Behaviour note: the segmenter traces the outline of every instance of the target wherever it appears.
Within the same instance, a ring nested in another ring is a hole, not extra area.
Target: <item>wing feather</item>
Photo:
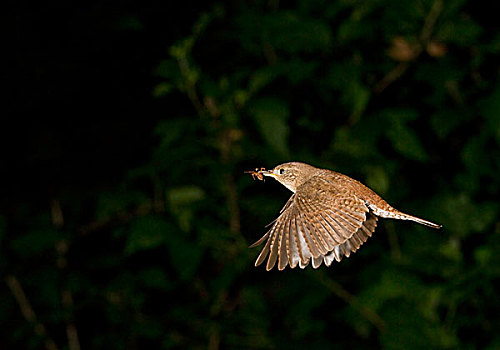
[[[319,177],[313,177],[299,187],[286,203],[277,219],[273,221],[271,229],[255,243],[251,247],[261,244],[267,240],[266,244],[257,259],[256,266],[260,265],[267,259],[266,269],[270,270],[277,264],[279,270],[283,270],[288,264],[292,268],[298,266],[304,269],[311,261],[313,268],[318,268],[324,262],[329,267],[334,260],[340,261],[344,256],[348,257],[360,247],[372,234],[375,229],[377,218],[370,210],[364,201],[358,198],[355,194],[344,188],[338,188],[334,185],[328,186],[324,184],[325,180]]]
[[[337,247],[324,257],[325,263],[328,267],[334,259],[340,262],[343,256],[349,257],[351,252],[356,252],[360,247],[364,243],[371,237],[377,225],[377,217],[371,211],[367,216],[367,220],[363,224],[361,228],[347,241],[343,244]]]
[[[272,241],[269,250],[269,256],[266,268],[268,271],[274,267],[278,254],[278,242],[280,234],[281,227],[283,226],[284,222],[283,220],[277,220],[277,221],[273,227],[274,229],[274,233],[272,237]]]
[[[279,251],[279,255],[278,268],[280,271],[284,269],[288,263],[288,256],[286,246],[287,239],[290,233],[286,226],[290,223],[289,219],[285,221],[285,224],[282,231],[280,231]]]
[[[331,231],[324,227],[320,222],[315,221],[314,211],[311,206],[307,204],[307,201],[297,201],[297,205],[299,206],[299,211],[307,218],[308,222],[316,232],[320,234],[328,249],[329,250],[334,249],[332,248],[340,243],[332,236],[332,234],[328,232]],[[332,227],[334,231],[336,229]]]

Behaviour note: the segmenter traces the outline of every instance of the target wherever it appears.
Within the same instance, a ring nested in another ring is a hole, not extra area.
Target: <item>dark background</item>
[[[54,2],[31,4],[12,1],[5,11],[5,81],[0,200],[0,347],[7,349],[301,349],[305,348],[372,349],[500,349],[500,223],[499,219],[500,177],[500,33],[489,2],[459,1],[281,1],[277,0],[220,2],[110,1],[83,3]],[[439,232],[413,223],[381,220],[375,234],[356,254],[328,268],[266,272],[264,267],[252,266],[260,250],[246,248],[265,233],[265,225],[274,219],[291,193],[275,181],[255,182],[242,171],[262,167],[271,168],[290,159],[340,171],[367,184],[397,208],[444,225]]]

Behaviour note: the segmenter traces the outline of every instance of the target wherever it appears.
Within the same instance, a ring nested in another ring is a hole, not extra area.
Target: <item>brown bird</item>
[[[372,234],[376,227],[378,217],[413,221],[436,229],[441,228],[441,225],[401,212],[391,206],[373,191],[358,181],[335,171],[316,168],[310,165],[298,162],[280,164],[268,172],[262,168],[257,172],[265,176],[273,177],[294,193],[282,209],[278,218],[271,223],[272,227],[267,233],[249,248],[255,247],[268,240],[256,261],[255,266],[262,264],[267,259],[266,270],[271,270],[278,261],[278,269],[282,270],[287,266],[305,268],[311,260],[313,268],[318,268],[323,261],[329,267],[334,260],[340,261],[344,256],[348,257],[357,250]]]

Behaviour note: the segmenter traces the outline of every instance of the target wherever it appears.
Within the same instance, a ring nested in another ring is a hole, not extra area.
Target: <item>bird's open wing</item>
[[[353,253],[357,251],[363,243],[365,243],[369,237],[371,237],[377,225],[377,216],[370,211],[367,215],[367,219],[354,235],[341,245],[337,246],[330,252],[326,255],[315,258],[312,259],[312,264],[314,268],[319,267],[324,259],[325,265],[330,266],[333,260],[340,262],[344,256],[349,257],[351,253]]]
[[[320,266],[316,262],[344,244],[358,232],[367,218],[367,214],[369,210],[364,201],[355,196],[353,192],[348,189],[336,186],[323,177],[315,176],[300,186],[288,201],[278,217],[273,223],[271,229],[260,239],[250,247],[261,244],[267,239],[266,243],[256,262],[256,266],[260,265],[268,257],[266,269],[271,270],[277,262],[280,270],[284,269],[288,263],[292,269],[298,265],[303,269],[312,258],[314,267]]]

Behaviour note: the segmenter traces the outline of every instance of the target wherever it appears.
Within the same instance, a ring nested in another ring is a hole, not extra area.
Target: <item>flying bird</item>
[[[290,162],[276,166],[273,170],[258,169],[247,172],[255,179],[263,180],[265,176],[274,178],[293,192],[278,216],[271,224],[270,230],[249,248],[255,247],[266,242],[254,265],[259,266],[267,259],[266,270],[271,270],[278,262],[278,269],[283,270],[288,264],[293,270],[297,265],[303,270],[311,261],[313,268],[318,268],[323,262],[329,267],[334,260],[340,261],[344,256],[348,257],[359,249],[373,233],[377,225],[378,217],[413,221],[437,229],[443,226],[396,210],[373,191],[358,181],[340,173],[326,169],[320,169],[304,163]]]

